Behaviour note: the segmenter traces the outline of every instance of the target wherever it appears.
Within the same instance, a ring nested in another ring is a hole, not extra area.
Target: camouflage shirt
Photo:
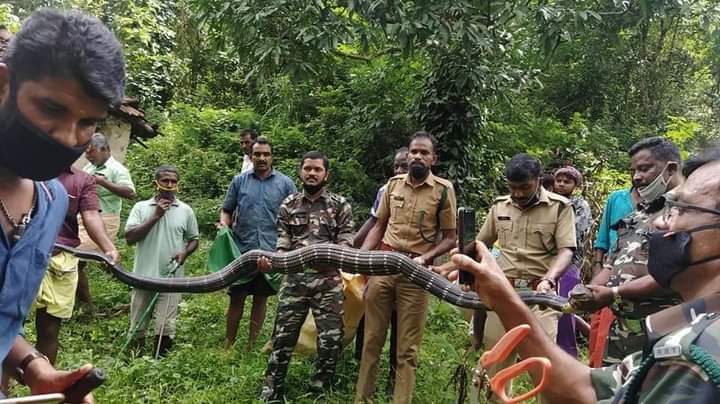
[[[323,190],[319,197],[312,202],[303,191],[291,195],[284,200],[278,212],[278,230],[277,249],[288,251],[315,244],[328,243],[351,246],[353,242],[353,223],[351,206],[344,197]],[[295,274],[301,277],[306,274]]]
[[[715,294],[678,305],[649,316],[646,320],[649,351],[655,358],[655,362],[644,375],[639,375],[640,365],[645,358],[640,351],[624,359],[622,363],[608,367],[591,370],[591,379],[599,403],[621,403],[633,377],[642,377],[637,403],[720,403],[720,392],[703,369],[689,357],[690,346],[695,345],[705,350],[714,366],[718,366],[720,359],[720,322],[716,321],[720,316],[720,294]]]
[[[612,227],[618,232],[617,243],[610,253],[605,264],[605,269],[611,271],[610,281],[607,286],[617,286],[647,275],[649,240],[650,236],[656,229],[653,223],[656,218],[661,215],[664,204],[664,198],[659,198],[649,204],[641,207],[624,218]],[[633,301],[625,299],[619,304],[614,304],[610,307],[617,316],[632,318],[643,318],[650,314],[678,304],[680,300],[672,296],[664,297],[649,297],[647,301]]]

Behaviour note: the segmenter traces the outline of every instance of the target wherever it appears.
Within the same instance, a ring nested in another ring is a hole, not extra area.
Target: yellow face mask
[[[166,187],[158,182],[159,181],[155,180],[153,181],[157,189],[162,192],[168,192],[177,193],[179,189],[179,184],[177,184],[173,187]]]

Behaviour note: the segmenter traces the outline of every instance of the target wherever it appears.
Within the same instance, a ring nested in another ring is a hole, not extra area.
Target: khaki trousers
[[[536,305],[529,308],[538,319],[545,333],[550,337],[553,342],[556,341],[559,317],[563,314],[551,309],[542,310]],[[506,332],[499,318],[495,312],[488,311],[483,342],[486,350],[490,350],[496,343]],[[491,377],[501,370],[513,364],[517,361],[517,354],[513,353],[503,362],[488,369],[488,375]],[[506,385],[508,396],[512,386],[511,382]],[[491,402],[500,402],[497,396],[493,395]],[[539,397],[538,403],[543,403],[542,397]]]
[[[365,312],[365,327],[364,342],[355,398],[356,402],[371,402],[376,389],[379,362],[393,308],[397,311],[398,334],[397,341],[397,358],[396,377],[393,393],[393,403],[411,403],[414,390],[418,357],[426,320],[428,304],[428,296],[425,290],[407,280],[403,274],[385,276],[373,276],[369,278]]]
[[[154,327],[155,335],[160,335],[161,328],[163,335],[171,338],[175,338],[176,332],[176,323],[181,295],[180,293],[160,293],[153,309]],[[133,330],[152,300],[156,292],[139,289],[133,289],[131,296],[130,319],[130,330]],[[145,331],[150,320],[149,315],[142,328],[138,331],[135,337],[140,338],[145,337]]]

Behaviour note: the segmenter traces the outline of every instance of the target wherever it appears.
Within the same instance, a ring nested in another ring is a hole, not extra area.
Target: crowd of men
[[[590,368],[577,360],[574,318],[541,306],[526,306],[515,292],[526,290],[565,295],[582,281],[581,270],[591,219],[589,204],[576,194],[584,179],[578,168],[561,166],[544,185],[541,161],[527,154],[516,154],[506,164],[504,173],[510,193],[494,200],[477,235],[474,257],[456,253],[457,203],[453,183],[432,173],[438,159],[436,141],[430,133],[417,131],[395,157],[395,175],[378,192],[370,218],[356,235],[349,200],[326,189],[332,168],[326,155],[315,150],[304,154],[298,167],[302,188],[299,192],[289,178],[272,167],[272,142],[245,130],[239,135],[244,151],[242,172],[232,179],[219,217],[219,227],[231,228],[231,240],[241,253],[253,249],[284,252],[319,243],[398,252],[418,264],[454,280],[458,267],[475,275],[472,287],[492,311],[475,313],[475,345],[492,346],[510,327],[530,323],[532,330],[516,352],[521,357],[545,356],[554,364],[549,383],[540,400],[544,402],[668,402],[673,401],[720,402],[719,326],[720,258],[716,234],[720,226],[720,150],[712,149],[683,163],[677,145],[660,137],[645,138],[628,149],[632,187],[611,194],[604,209],[592,255],[591,298],[579,303],[596,312],[591,324]],[[77,296],[93,311],[87,281],[78,258],[53,248],[54,243],[97,249],[116,262],[120,257],[115,245],[122,202],[137,197],[128,170],[112,158],[108,139],[94,131],[111,106],[122,99],[125,75],[120,43],[98,19],[78,13],[45,9],[34,12],[12,41],[0,67],[0,221],[0,355],[3,373],[29,386],[33,394],[63,391],[88,373],[90,364],[69,372],[53,368],[58,352],[58,334],[62,320],[71,317]],[[261,272],[229,288],[225,349],[233,348],[246,297],[253,295],[248,345],[251,349],[264,323],[268,297],[279,293],[271,350],[259,397],[266,401],[282,401],[289,362],[308,311],[312,312],[318,333],[317,368],[307,388],[320,394],[334,386],[336,365],[343,347],[343,279],[336,268],[308,268],[303,273],[274,277],[272,260],[263,257],[256,263]],[[379,362],[389,324],[393,324],[391,395],[394,403],[411,403],[429,302],[428,293],[402,274],[368,277],[365,314],[355,402],[372,402],[376,391]],[[155,170],[155,195],[133,205],[125,225],[125,238],[135,249],[133,271],[151,277],[183,276],[185,260],[198,248],[198,224],[192,208],[176,197],[181,174],[174,166],[162,165]],[[132,290],[129,336],[142,351],[147,317],[154,312],[155,354],[165,355],[173,346],[180,295]],[[36,308],[37,349],[22,336],[22,325],[31,307]],[[90,163],[81,171],[70,166],[85,151]],[[489,371],[493,374],[516,360],[514,355]],[[451,255],[448,263],[434,266],[438,256]]]

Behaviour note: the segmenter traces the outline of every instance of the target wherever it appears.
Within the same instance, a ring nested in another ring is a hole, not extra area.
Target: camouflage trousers
[[[607,366],[619,363],[627,356],[643,350],[646,340],[646,335],[644,325],[644,320],[638,320],[616,317],[610,325],[606,346],[603,358],[603,365]]]
[[[281,389],[292,354],[308,311],[312,310],[318,334],[316,372],[313,379],[330,385],[334,377],[336,365],[342,349],[343,333],[343,285],[341,275],[311,274],[288,274],[283,281],[280,289],[272,343],[272,351],[269,359],[265,377],[265,384],[275,390]]]

